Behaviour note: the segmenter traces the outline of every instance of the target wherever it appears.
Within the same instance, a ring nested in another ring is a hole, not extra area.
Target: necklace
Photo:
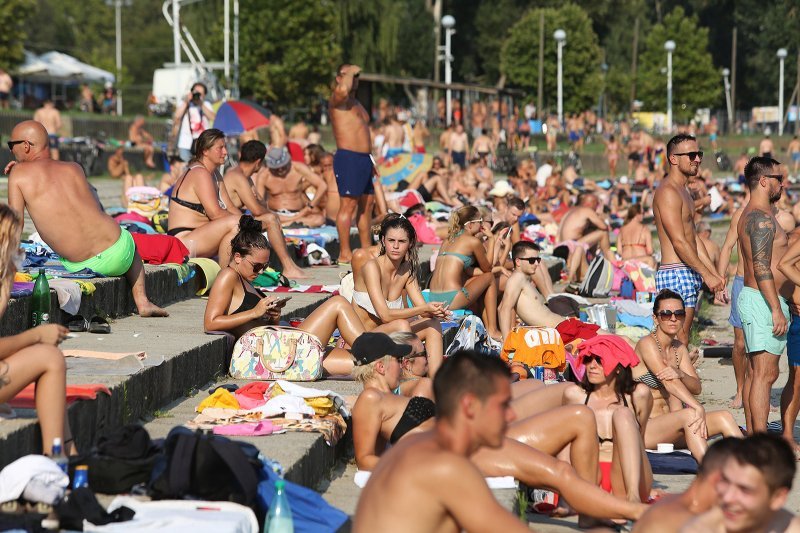
[[[663,353],[663,350],[660,342],[655,332],[652,332],[651,334],[655,341],[660,355]],[[674,347],[674,353],[676,362],[676,366],[679,367],[679,365],[680,359],[679,359],[677,347]]]

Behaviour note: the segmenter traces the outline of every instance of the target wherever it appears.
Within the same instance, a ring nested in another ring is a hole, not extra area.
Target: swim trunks
[[[404,151],[402,147],[397,147],[399,148],[388,148],[386,154],[385,158],[390,159],[398,156],[404,153]]]
[[[728,321],[731,326],[741,329],[743,327],[741,319],[739,315],[738,302],[738,298],[741,291],[744,286],[744,281],[743,277],[738,275],[734,277],[731,290],[731,306],[730,315]]]
[[[75,272],[87,268],[97,273],[107,276],[120,276],[126,273],[131,267],[136,251],[135,243],[130,233],[126,229],[121,229],[120,236],[116,242],[108,248],[95,256],[80,262],[72,262],[60,257],[61,264],[70,272]]]
[[[340,196],[345,196],[356,197],[366,195],[374,194],[372,178],[374,168],[371,156],[371,154],[352,151],[344,149],[338,149],[334,155],[334,171]]]
[[[787,351],[789,364],[796,367],[800,365],[800,316],[793,314],[791,316],[791,322],[787,334]]]
[[[711,133],[710,135],[709,133],[709,138],[710,142],[715,142],[717,139],[717,133]]]
[[[773,324],[771,310],[766,300],[759,290],[744,286],[741,291],[738,300],[739,313],[743,326],[746,353],[765,351],[775,355],[780,356],[786,348],[788,335],[776,336],[772,333]],[[790,316],[788,305],[785,299],[779,296],[781,309],[788,322]]]
[[[51,133],[48,137],[49,148],[54,149],[58,149],[59,147],[59,139],[57,135],[53,135]]]
[[[466,152],[464,151],[459,152],[453,151],[451,154],[453,163],[459,165],[462,169],[466,168]]]
[[[697,306],[698,295],[702,285],[702,279],[700,275],[683,263],[674,263],[670,264],[662,264],[659,268],[656,274],[656,291],[658,292],[664,289],[669,289],[679,294],[683,300],[684,306],[693,308]]]
[[[579,141],[580,137],[577,131],[573,130],[572,130],[570,131],[569,131],[568,135],[570,142],[574,142]]]
[[[794,162],[800,162],[800,152],[792,152],[791,155],[791,157]]]
[[[291,217],[295,216],[300,212],[286,209],[279,209],[274,211],[277,215],[282,216]]]
[[[10,96],[8,92],[0,92],[0,101],[8,101]]]

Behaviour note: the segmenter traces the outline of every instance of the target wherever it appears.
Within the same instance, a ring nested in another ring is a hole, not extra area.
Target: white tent
[[[109,72],[82,62],[72,56],[56,51],[51,51],[38,56],[26,50],[24,63],[17,70],[16,74],[28,81],[39,82],[65,82],[72,81],[86,83],[94,83],[115,82],[115,76]]]

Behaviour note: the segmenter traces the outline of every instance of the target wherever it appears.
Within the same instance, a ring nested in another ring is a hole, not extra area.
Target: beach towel
[[[142,259],[145,263],[157,265],[167,263],[182,264],[186,262],[189,257],[189,249],[177,238],[170,235],[133,233],[132,235],[138,252]]]
[[[78,349],[66,349],[62,351],[65,357],[79,357],[110,360],[114,361],[122,359],[129,356],[133,356],[141,360],[147,359],[147,355],[145,351],[124,352],[106,352]]]
[[[105,385],[99,384],[86,384],[82,385],[67,385],[66,390],[66,402],[68,406],[78,400],[92,400],[96,399],[98,393],[102,392],[110,396],[111,392]],[[18,408],[32,409],[35,408],[35,383],[32,383],[19,392],[13,399],[8,402],[11,406]]]
[[[500,477],[484,477],[490,489],[494,490],[501,489],[517,489],[517,484],[513,476],[504,476]],[[371,475],[371,471],[366,471],[358,470],[355,474],[353,480],[356,485],[361,488],[365,487]]]
[[[698,464],[691,454],[680,451],[675,451],[668,453],[659,453],[647,450],[647,456],[652,468],[653,474],[676,475],[685,474],[696,474],[698,469]]]
[[[329,293],[333,294],[338,293],[340,285],[299,285],[292,287],[277,286],[271,287],[260,287],[260,290],[264,292],[277,292],[281,293],[284,292],[307,293]]]

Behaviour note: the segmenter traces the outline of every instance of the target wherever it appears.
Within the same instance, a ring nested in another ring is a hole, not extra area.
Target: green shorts
[[[778,337],[772,334],[773,322],[770,307],[760,291],[749,287],[742,287],[737,301],[744,334],[746,353],[765,351],[778,356],[782,355],[787,345],[787,338],[786,334]],[[790,318],[788,304],[783,297],[779,297],[781,309],[788,322]]]
[[[104,251],[95,256],[80,262],[72,262],[62,258],[60,259],[63,266],[70,272],[75,272],[87,268],[97,273],[107,276],[120,276],[126,273],[130,268],[136,252],[136,247],[132,235],[126,230],[121,228],[121,233],[119,238],[114,244]]]

